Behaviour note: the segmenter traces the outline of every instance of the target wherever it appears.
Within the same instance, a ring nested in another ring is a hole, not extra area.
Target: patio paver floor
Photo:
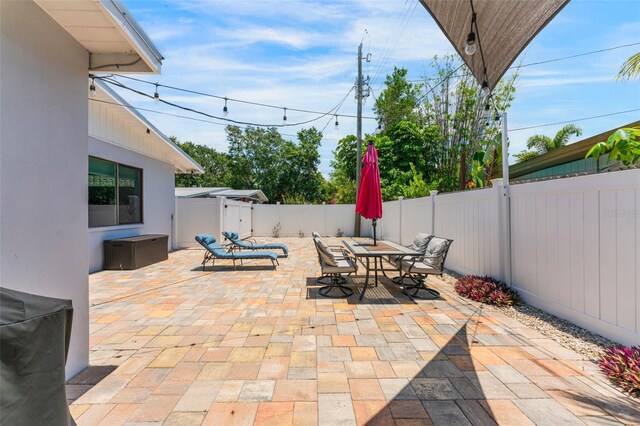
[[[329,299],[319,296],[314,279],[320,272],[312,239],[282,239],[292,250],[275,271],[254,260],[235,270],[228,266],[199,268],[203,250],[191,249],[172,253],[167,261],[135,271],[104,271],[90,276],[90,369],[68,382],[71,412],[79,425],[155,424],[266,425],[341,425],[520,424],[640,424],[640,404],[609,385],[593,364],[495,309],[459,298],[450,286],[437,278],[430,279],[432,286],[440,291],[444,300],[410,301],[388,279],[382,279],[379,287],[370,289],[363,304],[357,302],[357,293],[348,299]],[[350,283],[361,288],[362,276]]]

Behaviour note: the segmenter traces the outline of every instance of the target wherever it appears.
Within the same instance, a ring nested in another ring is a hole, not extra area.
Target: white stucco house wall
[[[87,141],[89,131],[88,74],[92,72],[114,72],[159,73],[163,57],[118,0],[77,0],[73,1],[23,0],[0,0],[0,286],[52,297],[71,299],[74,307],[73,327],[66,369],[67,377],[73,376],[89,365],[88,274],[89,264],[87,232],[88,216],[87,174],[89,154],[108,147]],[[121,148],[114,145],[108,155],[119,156]],[[166,190],[173,200],[173,184]]]
[[[103,240],[145,234],[168,234],[168,251],[173,245],[175,211],[174,190],[176,173],[204,173],[202,167],[187,155],[140,113],[109,87],[108,83],[94,79],[95,93],[89,97],[89,135],[88,144],[89,166],[89,223],[88,234],[89,272],[101,271],[103,263]],[[126,197],[119,197],[128,206],[116,205],[96,205],[92,200],[92,193],[98,181],[111,185],[117,179],[104,176],[102,169],[110,164],[114,173],[132,169],[140,177],[136,194],[132,201]],[[97,171],[91,171],[95,164]]]

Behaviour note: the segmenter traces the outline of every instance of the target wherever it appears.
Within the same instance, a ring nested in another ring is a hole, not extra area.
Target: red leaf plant
[[[629,346],[617,345],[604,350],[598,361],[599,366],[601,370],[614,384],[618,386],[624,391],[636,397],[640,397],[640,346]]]
[[[500,306],[509,306],[519,303],[519,298],[517,293],[502,282],[487,276],[483,277],[474,275],[469,275],[458,279],[454,286],[457,293],[464,297],[480,302]]]

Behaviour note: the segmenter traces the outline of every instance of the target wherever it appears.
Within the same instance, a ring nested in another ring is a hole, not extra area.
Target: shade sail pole
[[[502,242],[503,252],[502,261],[504,268],[504,282],[511,287],[512,274],[511,273],[511,235],[510,231],[511,227],[510,204],[509,164],[508,130],[507,129],[507,112],[503,112],[502,117],[502,172],[503,178],[502,191],[502,216],[504,221],[501,225],[503,231],[502,236],[503,240]]]

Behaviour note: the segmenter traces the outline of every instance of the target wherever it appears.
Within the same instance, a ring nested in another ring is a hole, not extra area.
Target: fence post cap
[[[279,205],[282,203],[279,201],[277,201],[276,204]]]
[[[401,201],[404,199],[404,196],[398,196],[398,200]]]
[[[502,186],[503,184],[503,178],[493,178],[495,179],[491,179],[490,181],[493,187],[494,186]]]
[[[439,191],[437,190],[431,190],[430,193],[431,196],[433,196],[437,195]]]

